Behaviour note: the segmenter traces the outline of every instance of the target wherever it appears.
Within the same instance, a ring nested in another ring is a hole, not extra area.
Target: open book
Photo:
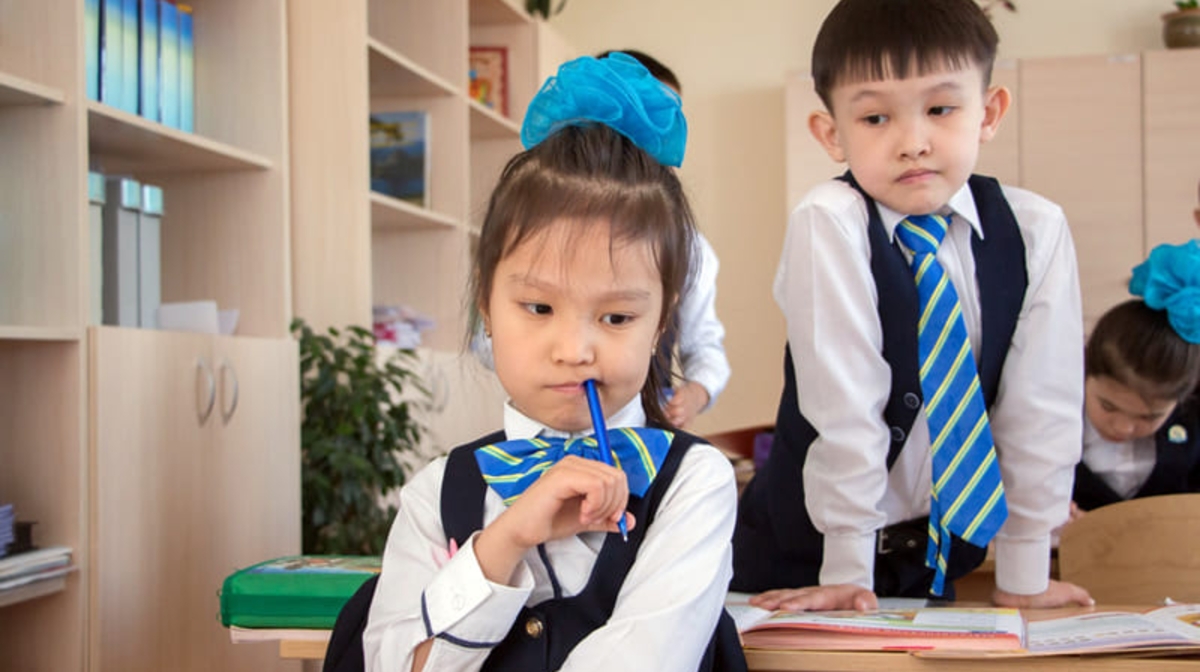
[[[973,609],[915,606],[900,608],[883,608],[875,612],[770,612],[750,606],[743,596],[731,595],[725,606],[734,618],[746,648],[821,650],[913,651],[922,656],[942,658],[1021,657],[1138,652],[1200,654],[1200,604],[1171,605],[1143,612],[1102,610],[1062,616],[1049,612],[1030,611],[1027,618],[1014,609],[991,608]]]
[[[959,651],[1004,651],[1021,650],[1024,646],[1025,622],[1017,609],[928,607],[880,610],[866,613],[850,611],[802,612],[749,612],[727,605],[739,626],[744,646],[748,648],[826,650],[920,651],[947,649]]]

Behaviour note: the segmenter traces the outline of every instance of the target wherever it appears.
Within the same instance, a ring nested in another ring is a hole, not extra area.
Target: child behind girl
[[[632,59],[617,54],[602,60],[586,57],[564,64],[532,101],[521,134],[527,150],[509,161],[492,196],[474,261],[471,297],[493,343],[495,370],[509,397],[504,409],[504,430],[459,448],[425,468],[403,489],[363,639],[367,670],[564,669],[689,670],[746,668],[732,622],[721,610],[729,581],[736,492],[731,465],[716,449],[682,432],[669,430],[649,362],[686,278],[695,235],[689,206],[671,166],[682,160],[686,128],[677,97]],[[610,433],[618,469],[599,462],[583,383],[594,379]],[[627,543],[616,531],[623,516],[629,532]],[[633,438],[626,453],[614,435]]]
[[[1159,245],[1146,261],[1134,269],[1129,291],[1140,297],[1111,308],[1098,322],[1089,338],[1085,355],[1085,422],[1082,460],[1076,469],[1073,517],[1091,509],[1129,499],[1156,495],[1200,492],[1200,407],[1194,393],[1200,377],[1200,240],[1180,245]]]

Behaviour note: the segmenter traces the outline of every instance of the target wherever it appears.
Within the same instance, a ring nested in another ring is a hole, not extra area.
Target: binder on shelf
[[[107,183],[107,198],[104,206],[103,233],[103,324],[137,328],[139,322],[138,293],[138,222],[141,205],[141,186],[137,181],[126,178],[110,178]]]
[[[100,74],[100,101],[116,108],[121,108],[123,101],[123,55],[124,43],[123,39],[124,21],[123,0],[103,0],[100,9]]]
[[[84,42],[85,58],[86,95],[89,100],[100,100],[100,48],[101,16],[101,0],[85,0],[84,12],[85,24],[85,38]]]
[[[132,114],[138,114],[138,100],[139,92],[138,73],[139,69],[138,56],[138,0],[123,0],[122,25],[122,100],[121,109]],[[107,0],[113,2],[119,0]]]
[[[429,207],[430,162],[429,143],[429,113],[422,111],[371,112],[369,124],[370,130],[370,189],[403,200],[420,207]]]
[[[138,221],[138,290],[139,322],[141,328],[158,328],[158,313],[161,302],[161,223],[163,212],[163,193],[161,188],[153,185],[143,185],[142,190],[142,207]]]
[[[139,114],[148,120],[157,121],[161,120],[159,97],[159,66],[158,41],[159,23],[158,14],[159,0],[138,0],[139,36],[138,50],[139,74]]]
[[[180,129],[187,132],[194,132],[194,53],[193,30],[193,11],[190,5],[178,4],[179,33],[179,57]]]
[[[105,178],[101,173],[88,172],[89,224],[88,236],[89,242],[89,324],[96,325],[102,324],[103,308],[103,211],[106,193]]]
[[[159,70],[160,122],[172,128],[180,128],[180,104],[179,13],[175,4],[167,0],[159,0]]]

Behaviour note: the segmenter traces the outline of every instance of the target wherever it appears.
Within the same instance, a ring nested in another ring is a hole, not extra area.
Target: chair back
[[[1062,580],[1085,587],[1099,604],[1147,605],[1160,603],[1167,597],[1179,602],[1200,603],[1200,493],[1156,496],[1130,500],[1092,510],[1063,529],[1058,552],[1059,575]]]

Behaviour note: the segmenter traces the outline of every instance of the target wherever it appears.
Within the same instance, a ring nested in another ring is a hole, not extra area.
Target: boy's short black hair
[[[607,50],[598,54],[595,58],[603,58],[615,52],[619,52],[631,56],[647,69],[656,79],[681,93],[682,89],[680,82],[673,71],[655,58],[641,51],[632,49],[620,49],[618,50]]]
[[[912,74],[922,75],[943,67],[959,68],[977,66],[981,68],[985,87],[989,84],[999,39],[992,23],[974,0],[840,0],[823,22],[815,42],[812,55],[812,73],[815,89],[827,108],[832,111],[830,94],[835,86],[845,83],[908,77]]]

